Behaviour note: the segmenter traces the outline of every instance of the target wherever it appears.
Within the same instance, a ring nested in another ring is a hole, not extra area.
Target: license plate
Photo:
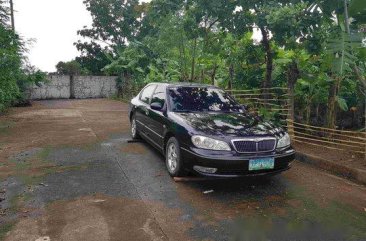
[[[262,159],[257,159],[249,160],[249,171],[263,170],[267,170],[274,169],[274,158],[260,158]]]

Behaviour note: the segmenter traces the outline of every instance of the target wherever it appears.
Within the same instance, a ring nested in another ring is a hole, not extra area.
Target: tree
[[[179,1],[175,0],[153,0],[148,3],[141,4],[136,1],[122,2],[115,0],[86,0],[85,4],[93,17],[93,27],[80,30],[78,34],[86,38],[76,44],[82,55],[76,59],[80,64],[93,72],[97,71],[120,75],[123,83],[128,86],[138,86],[150,81],[190,81],[215,84],[227,88],[270,88],[274,86],[289,86],[289,93],[307,114],[303,116],[308,122],[312,114],[326,111],[336,119],[336,109],[345,109],[357,91],[349,81],[356,77],[363,84],[365,61],[361,60],[362,51],[353,44],[355,33],[363,29],[363,1],[357,0],[344,0],[238,0],[231,1],[223,0],[212,1],[204,0]],[[260,31],[263,37],[260,42],[253,41],[252,37],[255,30]],[[348,4],[353,22],[347,21],[344,9]],[[307,106],[300,100],[303,96],[306,100]],[[311,85],[318,86],[322,90],[313,89]],[[264,91],[262,95],[268,98],[269,94]],[[324,97],[328,97],[328,105],[324,101]],[[335,25],[334,16],[339,17]],[[295,102],[290,103],[294,111]],[[339,23],[344,23],[344,31]],[[291,119],[295,118],[292,110]],[[346,23],[350,23],[349,31]],[[341,71],[336,70],[341,66]]]
[[[6,108],[15,103],[16,99],[20,97],[20,91],[17,82],[18,78],[21,74],[22,57],[21,56],[20,42],[17,36],[13,34],[13,31],[0,24],[0,111],[2,111]]]
[[[357,65],[358,60],[354,53],[362,46],[362,38],[358,32],[350,28],[354,27],[350,25],[350,17],[348,10],[348,1],[342,0],[331,1],[327,0],[316,5],[323,10],[324,15],[328,17],[324,21],[332,21],[337,24],[331,26],[329,33],[329,37],[326,44],[327,52],[329,57],[327,59],[329,63],[331,72],[330,73],[330,80],[327,117],[327,126],[334,129],[336,120],[336,105],[337,101],[341,108],[345,106],[342,100],[338,95],[342,81],[349,75],[355,73],[359,81],[363,84],[365,84],[364,77],[360,75],[359,69]],[[357,0],[352,0],[351,3],[353,9],[355,4],[360,7],[357,13],[366,11],[366,3],[361,3]],[[362,17],[358,20],[362,22]]]
[[[76,57],[75,59],[80,65],[82,69],[93,75],[102,75],[104,74],[102,70],[106,65],[110,64],[110,60],[105,56],[111,52],[108,48],[102,49],[101,46],[92,41],[93,42],[83,42],[79,41],[76,45],[77,48],[80,52],[80,56]]]
[[[75,60],[71,60],[73,61],[65,62],[60,61],[56,66],[56,68],[57,74],[64,75],[84,75],[88,74],[88,71],[82,68],[80,63]]]
[[[93,74],[102,74],[101,69],[110,63],[105,54],[115,53],[117,48],[124,46],[129,42],[135,40],[140,31],[141,23],[143,16],[145,4],[140,4],[138,0],[125,1],[107,0],[84,0],[87,9],[93,17],[93,24],[91,28],[84,27],[83,29],[78,31],[78,35],[84,38],[84,40],[79,40],[75,45],[77,49],[81,52],[81,56],[76,58],[83,68],[87,69]]]
[[[28,65],[24,53],[26,50],[24,41],[9,27],[8,8],[3,1],[0,1],[0,113],[8,107],[17,104],[21,104],[26,102],[25,89],[31,84],[37,84],[42,81],[45,81],[45,74],[32,66]]]
[[[138,0],[123,1],[109,0],[84,0],[84,4],[86,5],[86,9],[91,13],[93,20],[92,28],[85,28],[77,32],[80,36],[91,39],[110,46],[119,46],[124,45],[128,42],[134,40],[139,32],[141,21],[139,21],[143,13],[139,7],[140,5]]]
[[[265,53],[265,75],[261,86],[266,89],[272,87],[273,66],[275,55],[276,54],[273,47],[274,43],[278,44],[279,46],[291,49],[297,48],[298,43],[304,44],[315,35],[313,33],[317,29],[316,25],[319,21],[320,15],[318,11],[312,11],[311,2],[296,0],[295,1],[281,0],[275,1],[239,0],[237,5],[241,7],[240,13],[244,16],[250,16],[251,23],[246,22],[246,27],[257,28],[260,32],[262,36],[261,45]],[[299,72],[293,62],[291,67],[294,72]],[[240,21],[235,25],[240,26]],[[294,73],[292,77],[297,77]],[[268,98],[265,92],[264,96]]]
[[[321,42],[324,38],[318,25],[321,20],[321,15],[320,11],[314,10],[312,4],[308,2],[300,2],[294,3],[289,3],[281,7],[275,8],[271,7],[268,11],[267,22],[268,27],[271,31],[272,35],[272,41],[276,42],[277,45],[283,47],[284,51],[280,49],[275,63],[282,65],[286,74],[287,84],[289,92],[290,104],[289,119],[294,120],[295,118],[295,105],[294,101],[295,97],[295,87],[298,79],[305,76],[306,69],[302,69],[310,58],[308,53],[317,54],[321,53]],[[308,113],[311,111],[307,109]],[[311,108],[310,104],[308,107]]]
[[[2,26],[6,26],[8,24],[9,18],[9,12],[10,10],[8,6],[7,7],[4,0],[0,0],[0,23]]]

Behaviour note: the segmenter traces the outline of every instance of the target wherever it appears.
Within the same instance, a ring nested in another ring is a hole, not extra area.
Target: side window
[[[157,85],[151,85],[147,87],[142,91],[142,92],[140,96],[140,100],[145,103],[149,104],[150,103],[150,99],[156,86]]]
[[[153,95],[151,103],[156,102],[162,103],[160,104],[163,106],[164,106],[166,99],[166,87],[162,85],[158,85],[158,86],[155,91]]]

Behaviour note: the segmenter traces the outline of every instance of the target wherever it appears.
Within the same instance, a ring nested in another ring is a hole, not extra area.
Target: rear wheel
[[[138,131],[136,122],[135,115],[133,115],[131,119],[131,135],[133,139],[138,139],[140,138],[139,131]]]
[[[180,151],[180,147],[179,143],[175,137],[171,137],[168,141],[166,147],[166,166],[169,173],[172,177],[177,177],[184,176],[186,173],[183,168],[183,163],[181,159]]]

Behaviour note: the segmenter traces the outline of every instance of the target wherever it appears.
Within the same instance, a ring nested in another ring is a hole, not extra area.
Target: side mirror
[[[150,108],[153,110],[160,111],[163,109],[163,105],[159,102],[154,102],[150,104]]]

